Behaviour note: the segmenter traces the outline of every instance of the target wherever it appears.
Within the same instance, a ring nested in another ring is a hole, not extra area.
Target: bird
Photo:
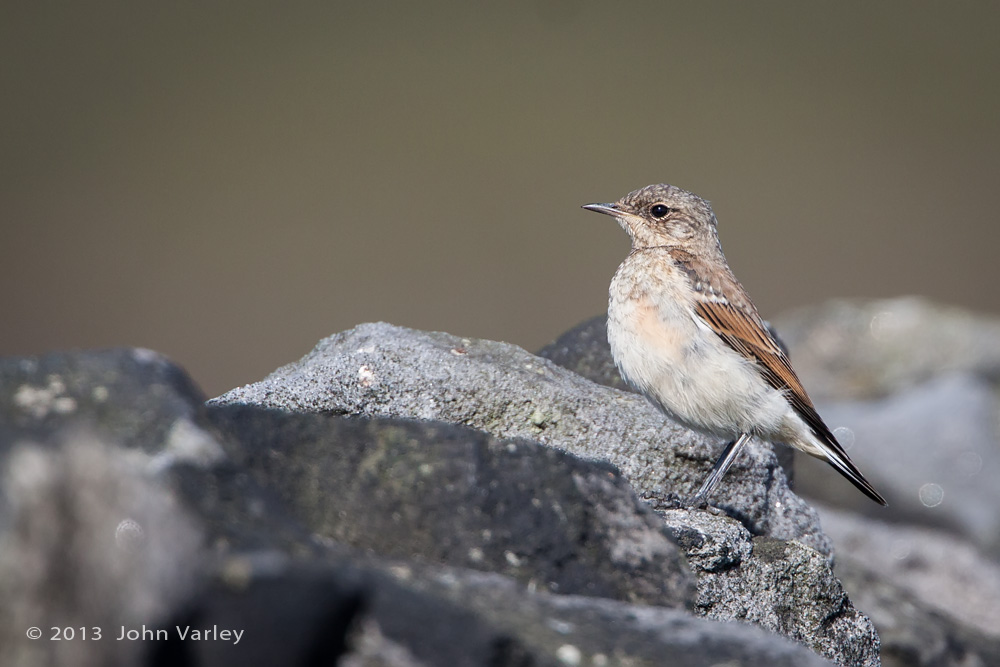
[[[717,219],[708,201],[686,190],[667,184],[654,184],[635,190],[613,203],[585,204],[584,209],[612,216],[631,237],[632,249],[615,273],[609,289],[607,333],[613,359],[623,379],[674,420],[695,431],[729,440],[711,471],[688,505],[703,507],[750,438],[787,445],[827,462],[864,494],[883,506],[888,504],[856,466],[820,416],[785,353],[727,263],[717,234]]]

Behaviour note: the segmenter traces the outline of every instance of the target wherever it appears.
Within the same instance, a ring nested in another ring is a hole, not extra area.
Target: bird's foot
[[[717,516],[720,516],[724,514],[723,510],[717,507],[710,505],[706,497],[700,494],[697,494],[681,503],[681,508],[695,511],[705,511]]]

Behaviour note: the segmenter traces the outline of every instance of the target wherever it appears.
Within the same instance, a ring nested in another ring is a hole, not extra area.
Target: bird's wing
[[[841,454],[842,449],[818,414],[783,350],[770,333],[743,289],[729,271],[709,270],[706,264],[688,252],[678,249],[670,251],[672,258],[687,275],[696,295],[695,310],[698,316],[732,349],[753,363],[767,383],[784,394],[789,403],[819,438]]]
[[[765,380],[773,387],[783,392],[791,405],[809,424],[813,429],[821,432],[826,430],[803,386],[791,366],[789,360],[760,320],[760,319],[724,300],[698,300],[695,307],[697,314],[729,347],[754,363]]]
[[[671,249],[670,254],[680,269],[685,272],[695,293],[695,309],[697,316],[733,350],[753,363],[765,381],[783,394],[790,405],[809,427],[823,446],[826,461],[864,493],[880,504],[886,505],[886,501],[874,488],[851,460],[817,412],[791,365],[788,357],[768,330],[742,287],[727,268],[723,271],[709,270],[706,264],[687,251],[680,249]]]

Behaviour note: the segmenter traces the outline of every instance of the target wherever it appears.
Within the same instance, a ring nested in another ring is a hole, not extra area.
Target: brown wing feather
[[[696,306],[696,311],[703,320],[734,349],[750,359],[759,362],[770,383],[778,389],[788,390],[804,404],[811,407],[812,404],[786,356],[767,331],[762,322],[752,315],[738,309],[728,302],[716,301],[701,301]]]
[[[729,303],[713,301],[701,301],[696,306],[696,312],[730,347],[745,357],[756,362],[763,378],[773,387],[783,392],[791,405],[818,437],[840,454],[844,451],[816,411],[801,382],[793,370],[787,357],[757,318],[736,308]]]

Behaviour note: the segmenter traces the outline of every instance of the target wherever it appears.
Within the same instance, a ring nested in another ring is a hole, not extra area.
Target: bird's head
[[[716,219],[709,203],[691,192],[666,184],[655,184],[634,191],[613,203],[599,203],[583,205],[585,209],[613,216],[631,237],[634,249],[662,246],[697,246],[709,241],[716,245]]]

